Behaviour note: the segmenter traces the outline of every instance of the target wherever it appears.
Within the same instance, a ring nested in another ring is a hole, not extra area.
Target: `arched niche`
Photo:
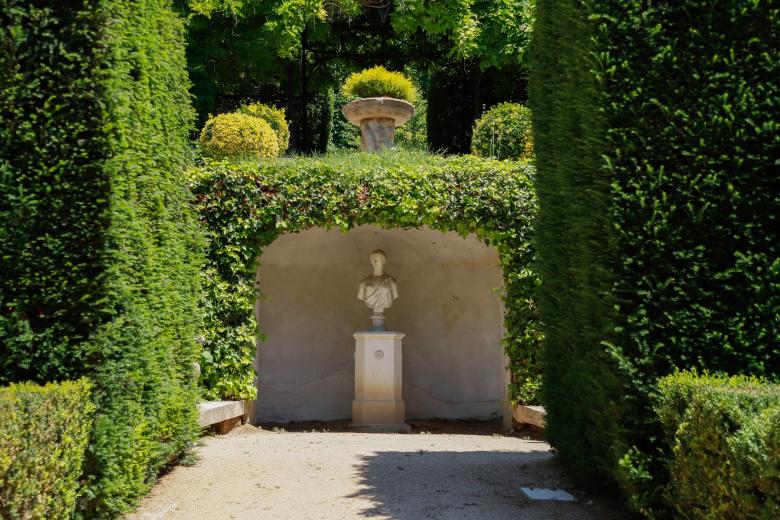
[[[408,418],[486,419],[501,413],[506,391],[505,364],[501,343],[503,332],[500,293],[502,278],[498,252],[471,235],[464,238],[452,232],[444,233],[429,229],[387,229],[364,225],[345,232],[317,228],[281,236],[264,249],[257,274],[261,296],[256,305],[257,320],[264,335],[259,339],[255,367],[258,373],[257,421],[266,422],[349,419],[354,392],[354,331],[368,329],[370,312],[356,296],[359,281],[371,272],[367,253],[380,247],[388,253],[387,271],[398,280],[400,297],[387,312],[386,329],[405,332],[403,352],[403,392]]]

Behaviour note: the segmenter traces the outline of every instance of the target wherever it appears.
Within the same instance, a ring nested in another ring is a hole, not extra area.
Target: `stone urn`
[[[342,113],[349,122],[361,128],[361,150],[366,151],[376,151],[394,147],[395,128],[404,124],[414,115],[415,111],[411,103],[399,99],[384,97],[373,97],[360,99],[350,102],[342,108]]]

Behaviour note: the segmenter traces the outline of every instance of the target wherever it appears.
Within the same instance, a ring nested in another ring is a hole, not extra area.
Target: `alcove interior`
[[[444,233],[429,229],[385,229],[374,226],[360,226],[347,232],[314,228],[298,233],[283,235],[263,250],[256,278],[261,295],[255,306],[260,330],[255,365],[258,374],[256,412],[256,422],[281,422],[350,419],[354,394],[354,331],[370,329],[370,310],[356,297],[360,280],[372,273],[367,254],[376,249],[384,249],[389,259],[384,269],[398,281],[399,297],[386,312],[386,329],[406,333],[403,343],[403,390],[407,419],[435,418],[454,419],[488,419],[500,413],[505,386],[505,363],[501,345],[503,332],[501,294],[502,276],[498,252],[472,235],[463,238],[453,232]]]

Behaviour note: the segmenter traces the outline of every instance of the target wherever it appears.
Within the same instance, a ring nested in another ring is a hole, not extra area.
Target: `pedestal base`
[[[350,427],[364,431],[409,431],[409,426],[404,424],[405,406],[402,396],[402,340],[405,334],[397,332],[371,332],[355,332],[356,347],[355,352],[355,399],[353,403],[353,421]]]
[[[349,425],[349,429],[356,432],[375,433],[411,433],[411,426],[403,422],[396,424],[358,424],[352,423]]]

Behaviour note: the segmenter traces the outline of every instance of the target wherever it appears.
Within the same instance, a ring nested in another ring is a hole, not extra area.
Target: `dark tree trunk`
[[[449,64],[449,65],[434,72],[431,78],[431,86],[428,92],[428,108],[427,117],[429,146],[431,150],[454,154],[469,153],[472,130],[475,119],[480,115],[480,95],[481,73],[479,66],[476,62],[462,63]]]
[[[311,137],[308,113],[309,96],[308,95],[308,80],[307,59],[306,55],[307,51],[307,33],[305,27],[302,34],[301,43],[300,74],[301,76],[301,93],[299,103],[301,108],[300,117],[301,139],[299,150],[304,153],[311,153],[312,149]]]

